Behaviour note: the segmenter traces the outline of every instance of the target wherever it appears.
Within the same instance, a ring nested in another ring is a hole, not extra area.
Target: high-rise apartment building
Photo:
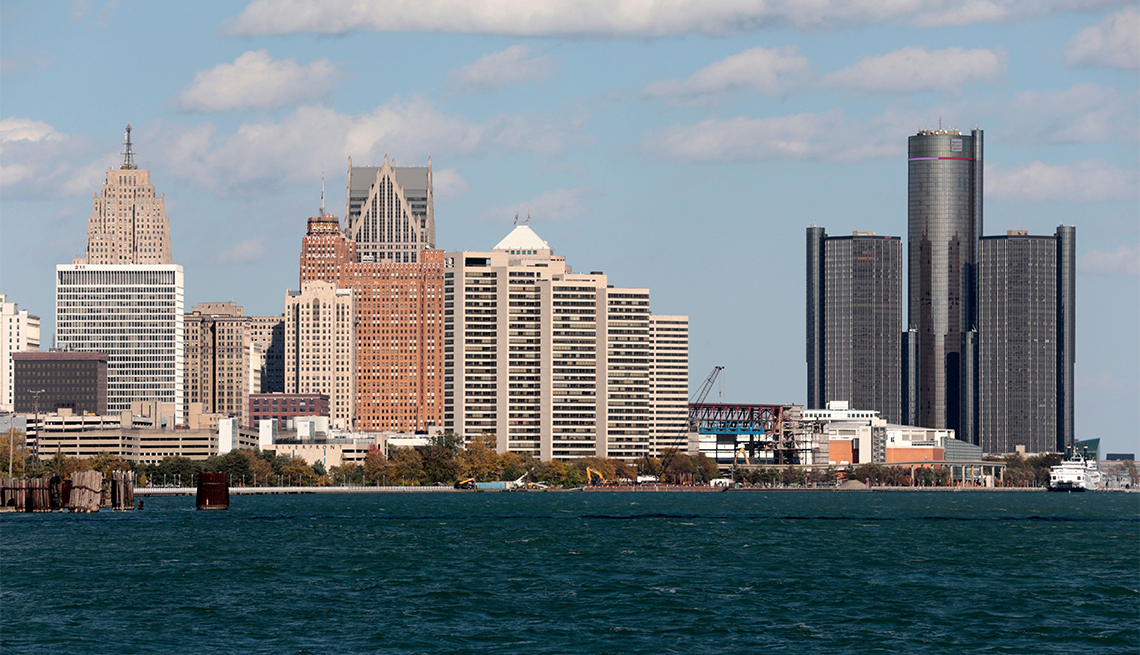
[[[688,449],[689,331],[688,316],[650,315],[650,340],[653,345],[654,359],[652,382],[652,394],[654,403],[653,452],[662,453],[675,448],[685,453]]]
[[[338,220],[321,210],[320,215],[309,219],[307,233],[303,240],[300,264],[301,282],[322,281],[353,292],[356,311],[356,371],[354,415],[355,429],[365,431],[404,431],[423,430],[442,421],[443,256],[439,251],[425,250],[417,252],[412,264],[382,258],[377,261],[356,261],[356,245],[341,232]]]
[[[179,424],[183,419],[184,361],[184,287],[182,267],[177,265],[93,265],[74,264],[56,266],[56,345],[61,350],[102,352],[108,355],[107,402],[109,412],[129,411],[133,401],[153,401],[174,403]]]
[[[28,310],[19,310],[16,302],[8,302],[6,294],[0,294],[0,365],[3,369],[0,375],[0,411],[12,411],[13,406],[14,374],[13,354],[19,352],[38,352],[40,347],[40,317],[29,314]]]
[[[386,157],[381,167],[354,167],[349,159],[345,228],[348,238],[355,243],[357,262],[417,263],[420,251],[435,248],[435,228],[432,189],[432,171],[430,157],[427,167],[395,167]]]
[[[807,311],[808,409],[824,409],[829,401],[847,401],[852,406],[878,411],[890,423],[901,423],[904,418],[901,405],[901,288],[902,246],[899,237],[877,236],[874,232],[858,231],[849,236],[828,236],[822,227],[807,227]]]
[[[74,263],[100,265],[172,264],[169,222],[165,212],[163,195],[157,195],[150,179],[150,171],[138,168],[134,161],[131,139],[131,126],[127,125],[124,145],[123,162],[120,167],[107,172],[101,195],[96,195],[93,200],[93,210],[89,219],[85,258],[77,259]]]
[[[289,290],[286,295],[285,328],[285,394],[324,394],[328,396],[330,417],[334,425],[341,429],[353,429],[352,420],[355,415],[356,385],[356,310],[353,291],[325,282],[304,282],[300,291]]]
[[[677,388],[688,377],[673,368],[655,369],[658,361],[671,367],[687,360],[687,352],[663,351],[659,359],[654,335],[671,320],[678,328],[687,323],[686,317],[660,317],[660,324],[650,314],[648,289],[612,288],[603,273],[578,274],[526,225],[518,226],[489,252],[447,253],[444,262],[444,425],[468,441],[483,433],[495,434],[499,451],[533,455],[544,460],[601,456],[633,460],[655,452],[658,406],[673,417],[678,395],[687,398],[687,388]],[[664,343],[680,348],[686,340],[672,331]],[[666,417],[668,438],[676,435],[675,425]]]
[[[1053,236],[1032,236],[1024,231],[1009,231],[1006,235],[983,237],[980,242],[978,303],[976,425],[979,444],[986,453],[1011,453],[1020,445],[1030,452],[1063,451],[1074,442],[1072,401],[1075,334],[1075,228],[1060,225]]]
[[[253,341],[251,330],[251,317],[245,317],[243,308],[232,302],[198,303],[184,318],[185,376],[184,410],[188,416],[190,403],[201,403],[203,414],[219,414],[244,420],[250,393],[260,393],[261,369],[261,355]]]
[[[974,436],[962,422],[974,396],[970,372],[962,351],[976,325],[977,248],[983,225],[983,131],[977,128],[967,135],[955,130],[923,130],[908,140],[908,325],[916,330],[916,423],[922,427],[955,429],[960,439],[972,441]]]

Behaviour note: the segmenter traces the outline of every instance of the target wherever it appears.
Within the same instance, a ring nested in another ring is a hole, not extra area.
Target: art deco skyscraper
[[[171,252],[169,220],[164,211],[164,196],[156,195],[155,188],[150,182],[150,171],[138,168],[134,160],[131,138],[131,126],[127,125],[124,145],[123,162],[120,167],[107,172],[101,195],[95,195],[93,202],[93,211],[89,219],[85,261],[75,262],[97,265],[171,264]]]
[[[379,167],[353,167],[350,158],[349,163],[345,229],[349,239],[355,242],[357,261],[370,262],[417,263],[420,250],[435,248],[435,230],[432,189],[432,171],[430,158],[426,167],[393,167],[385,156],[385,163]]]
[[[901,423],[905,419],[901,409],[901,241],[898,237],[878,236],[871,232],[858,231],[849,236],[828,237],[822,227],[807,227],[807,321],[808,409],[822,409],[831,400],[849,401],[853,407],[879,411],[882,417],[892,423]]]
[[[1073,443],[1073,380],[1075,333],[1075,228],[1061,225],[1053,236],[1032,236],[1023,231],[1011,231],[1003,236],[984,237],[980,240],[978,309],[977,420],[978,443],[986,453],[1010,453],[1020,444],[1029,452],[1063,451]]]
[[[964,414],[968,422],[973,395],[972,372],[962,349],[972,347],[972,331],[976,326],[976,275],[978,240],[982,232],[983,162],[983,131],[977,128],[967,135],[955,130],[924,130],[908,139],[908,324],[916,330],[917,424],[925,427],[956,429],[961,440],[974,440],[968,425],[963,425]]]

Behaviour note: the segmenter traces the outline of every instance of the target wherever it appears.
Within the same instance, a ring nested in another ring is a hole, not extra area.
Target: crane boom
[[[694,398],[689,400],[689,404],[703,404],[714,385],[717,378],[724,367],[722,366],[715,366],[699,388]],[[658,479],[663,481],[664,476],[671,461],[680,450],[676,448],[672,448],[665,456],[660,465],[660,472]],[[691,428],[687,418],[684,426],[674,439],[675,442],[687,434]]]

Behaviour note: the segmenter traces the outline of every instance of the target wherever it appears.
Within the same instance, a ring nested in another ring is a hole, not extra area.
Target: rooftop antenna
[[[125,149],[123,154],[124,158],[123,164],[120,166],[121,170],[135,170],[137,167],[134,162],[134,154],[132,150],[131,133],[132,129],[129,123],[128,125],[127,123],[124,143]]]
[[[325,177],[322,169],[322,178],[321,199],[320,216],[323,217],[326,215],[325,204]]]
[[[524,222],[524,223],[529,224],[529,221],[532,219],[528,211],[528,213],[527,217]]]
[[[513,224],[516,226],[518,225],[518,220],[519,216],[517,212],[514,218]]]
[[[941,116],[939,116],[939,129],[941,132],[942,128],[942,123]]]

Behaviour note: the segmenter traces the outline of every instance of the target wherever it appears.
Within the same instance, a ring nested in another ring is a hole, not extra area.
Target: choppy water
[[[192,498],[147,499],[143,512],[88,515],[5,515],[0,518],[0,648],[4,653],[527,653],[1137,653],[1140,649],[1140,495],[1013,493],[726,493],[714,494],[588,493],[479,493],[234,497],[227,512],[195,512]]]

